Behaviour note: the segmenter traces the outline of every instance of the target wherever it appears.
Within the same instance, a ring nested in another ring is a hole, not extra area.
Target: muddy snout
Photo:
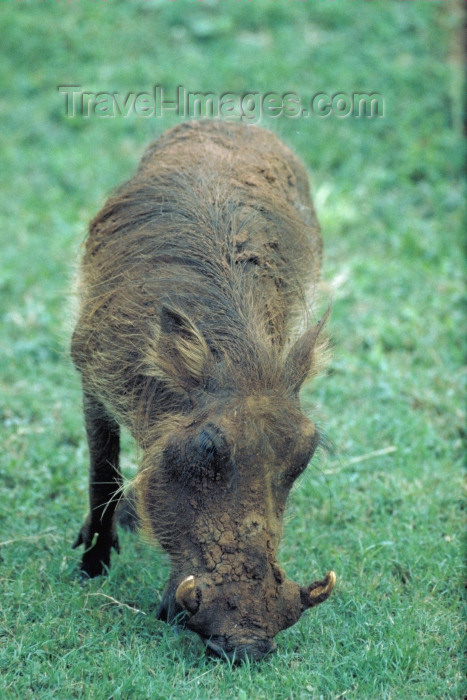
[[[273,639],[263,638],[247,637],[240,635],[241,636],[229,638],[216,636],[208,638],[201,638],[207,648],[208,653],[225,659],[234,663],[241,663],[247,659],[254,660],[259,660],[276,649],[276,645]]]
[[[177,585],[169,586],[158,614],[159,618],[168,622],[180,623],[198,634],[210,652],[234,662],[240,662],[247,658],[257,660],[275,650],[274,635],[296,623],[305,610],[325,601],[331,593],[336,579],[334,572],[330,572],[325,578],[304,587],[286,579],[280,582],[274,581],[228,583],[224,585],[215,585],[203,577],[187,576]]]

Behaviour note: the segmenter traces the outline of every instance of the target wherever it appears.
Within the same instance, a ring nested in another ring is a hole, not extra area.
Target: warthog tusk
[[[302,588],[300,592],[303,610],[317,605],[325,601],[330,595],[336,583],[336,574],[331,570],[322,580],[313,582],[309,587]]]
[[[175,597],[178,604],[192,614],[195,614],[199,608],[201,600],[201,590],[196,585],[194,576],[192,575],[184,579],[179,585],[176,591]]]

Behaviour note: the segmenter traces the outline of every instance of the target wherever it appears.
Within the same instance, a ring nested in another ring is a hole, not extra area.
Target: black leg
[[[84,391],[83,404],[90,457],[90,473],[89,490],[90,512],[76,539],[73,548],[83,544],[85,548],[81,563],[81,570],[91,577],[103,574],[110,565],[110,552],[112,547],[119,552],[115,513],[122,481],[119,466],[120,431],[117,423],[106,412],[102,404],[88,393]]]

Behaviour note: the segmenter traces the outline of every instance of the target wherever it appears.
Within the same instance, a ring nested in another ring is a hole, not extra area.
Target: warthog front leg
[[[84,390],[83,403],[86,429],[90,455],[89,495],[90,511],[74,543],[73,548],[83,544],[85,549],[82,558],[80,567],[90,578],[103,574],[110,565],[110,552],[112,547],[119,552],[115,513],[122,482],[119,466],[120,432],[118,424],[107,414],[103,405]]]

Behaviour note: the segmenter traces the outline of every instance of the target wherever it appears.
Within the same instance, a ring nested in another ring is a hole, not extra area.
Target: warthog
[[[299,390],[305,380],[316,372],[323,344],[318,337],[325,319],[299,335],[295,330],[319,275],[322,245],[306,174],[299,160],[273,134],[254,126],[201,120],[177,126],[149,146],[134,177],[118,189],[91,223],[81,267],[79,316],[72,340],[72,357],[82,376],[85,421],[90,453],[90,511],[74,545],[85,545],[80,568],[91,577],[102,574],[109,565],[111,548],[119,549],[116,525],[122,483],[119,468],[119,426],[127,426],[141,450],[142,461],[131,491],[140,527],[159,542],[170,556],[171,572],[158,617],[169,622],[182,618],[186,626],[198,633],[211,651],[231,659],[258,658],[274,649],[274,635],[296,622],[305,610],[327,599],[335,583],[334,572],[304,588],[286,578],[276,559],[287,497],[294,481],[304,471],[321,439],[315,425],[300,411]],[[127,519],[133,513],[128,505],[122,510]]]

